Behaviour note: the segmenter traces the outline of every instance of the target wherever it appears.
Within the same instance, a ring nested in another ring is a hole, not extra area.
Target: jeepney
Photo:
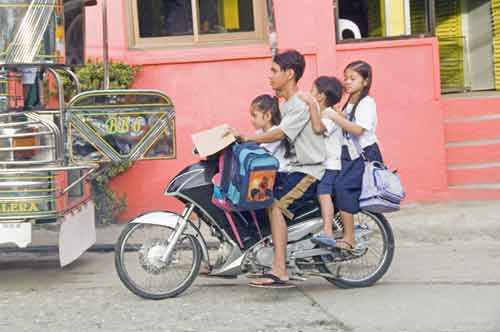
[[[167,158],[175,154],[174,113],[172,102],[164,93],[151,90],[108,90],[80,92],[80,83],[71,68],[84,62],[84,6],[96,4],[95,0],[0,0],[0,245],[28,246],[32,241],[32,225],[56,225],[59,232],[59,251],[61,267],[76,259],[97,241],[89,178],[107,164],[127,160]],[[61,76],[64,73],[69,76],[78,94],[69,101],[65,100],[65,87]],[[104,60],[107,67],[107,53],[105,48]],[[104,36],[107,28],[104,24]]]

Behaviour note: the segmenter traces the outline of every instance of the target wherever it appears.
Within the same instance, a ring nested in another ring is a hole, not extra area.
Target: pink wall
[[[308,90],[315,77],[326,74],[342,74],[342,68],[349,62],[356,59],[364,59],[373,64],[375,71],[374,95],[378,103],[380,120],[379,134],[385,156],[390,165],[399,169],[409,194],[409,200],[433,200],[436,193],[444,191],[446,187],[446,169],[443,142],[442,112],[439,101],[439,74],[433,70],[438,59],[435,39],[423,39],[408,41],[367,43],[335,46],[333,7],[330,0],[293,0],[293,7],[290,0],[274,0],[280,49],[295,48],[306,54],[307,66],[301,87]],[[163,91],[171,97],[176,107],[177,145],[177,160],[138,162],[131,170],[114,181],[114,188],[127,194],[129,208],[121,218],[125,220],[139,213],[154,209],[179,209],[177,205],[162,195],[165,185],[184,166],[196,160],[191,154],[191,133],[223,123],[228,123],[245,130],[251,130],[247,114],[249,101],[258,94],[271,92],[267,80],[270,63],[270,52],[267,43],[235,46],[219,46],[187,49],[139,51],[128,49],[123,1],[108,1],[110,8],[110,53],[112,57],[133,64],[143,64],[144,68],[135,83],[135,87],[158,89]],[[94,7],[87,11],[88,40],[87,47],[89,56],[101,56],[101,32],[99,7]]]

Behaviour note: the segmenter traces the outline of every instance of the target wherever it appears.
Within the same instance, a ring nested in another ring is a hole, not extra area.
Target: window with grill
[[[434,0],[336,0],[337,41],[351,41],[361,39],[373,39],[398,38],[433,35],[434,31]]]

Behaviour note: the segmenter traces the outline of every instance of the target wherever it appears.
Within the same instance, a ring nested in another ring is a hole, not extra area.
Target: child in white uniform
[[[311,116],[311,123],[315,134],[324,136],[326,148],[327,157],[324,163],[326,170],[317,188],[317,193],[320,204],[324,228],[323,233],[312,238],[313,242],[323,246],[336,247],[336,242],[333,235],[334,206],[332,199],[334,195],[334,187],[336,179],[341,169],[341,154],[343,139],[343,134],[342,129],[333,122],[329,117],[336,112],[333,108],[341,99],[343,92],[342,84],[336,77],[321,76],[315,80],[310,95],[303,95],[301,98],[308,103]]]
[[[277,98],[269,95],[260,95],[253,100],[250,107],[250,113],[252,126],[256,129],[258,134],[266,132],[275,128],[281,123],[281,115]],[[288,172],[289,162],[285,156],[286,154],[286,147],[284,141],[275,141],[277,142],[259,144],[263,147],[272,155],[279,160],[280,166],[278,172],[278,177],[283,176]]]

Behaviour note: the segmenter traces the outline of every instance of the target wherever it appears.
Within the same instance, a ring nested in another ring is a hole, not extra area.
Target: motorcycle
[[[178,296],[191,286],[199,274],[202,261],[208,268],[208,277],[234,278],[241,275],[254,276],[270,271],[273,258],[273,245],[266,213],[262,211],[255,214],[234,212],[230,216],[212,203],[213,184],[212,179],[218,172],[218,155],[214,156],[187,167],[172,179],[166,188],[164,194],[176,198],[184,204],[184,211],[180,214],[168,211],[153,211],[141,215],[129,222],[120,235],[115,250],[115,265],[119,278],[130,291],[143,298],[157,300]],[[310,239],[323,229],[320,207],[316,201],[310,201],[295,213],[296,218],[288,221],[287,267],[291,280],[305,280],[309,277],[321,277],[340,288],[365,287],[373,285],[387,272],[393,259],[395,244],[391,227],[384,215],[362,211],[355,215],[354,231],[356,248],[351,252],[317,246]],[[204,236],[200,230],[202,223],[207,225],[220,244],[217,251],[210,251]],[[339,213],[336,213],[333,226],[336,238],[342,237],[343,225]]]

